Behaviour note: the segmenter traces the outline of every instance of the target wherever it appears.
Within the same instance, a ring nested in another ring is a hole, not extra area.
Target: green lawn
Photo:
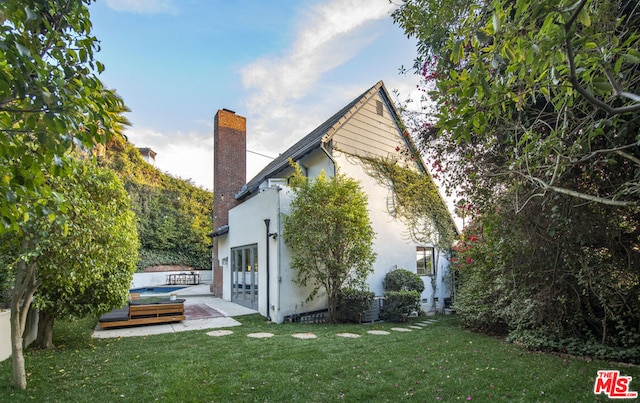
[[[73,402],[149,402],[156,401],[179,402],[259,401],[291,402],[358,401],[540,401],[576,402],[608,400],[606,396],[592,394],[598,369],[619,369],[622,375],[632,376],[631,390],[640,391],[640,368],[525,351],[518,347],[493,338],[462,330],[454,316],[433,316],[437,322],[422,329],[409,332],[392,331],[391,327],[407,327],[411,324],[340,325],[270,324],[258,315],[237,317],[243,326],[230,328],[234,334],[221,337],[209,337],[204,330],[151,336],[114,339],[90,339],[95,321],[63,322],[56,325],[54,342],[59,346],[55,351],[27,350],[28,389],[20,392],[11,388],[11,359],[1,362],[0,401]],[[306,340],[294,339],[291,334],[312,331],[318,338]],[[248,338],[247,333],[270,332],[275,335],[267,339]],[[362,335],[356,339],[337,337],[342,331]],[[368,330],[388,330],[390,335],[369,335]],[[415,323],[426,319],[416,318]]]

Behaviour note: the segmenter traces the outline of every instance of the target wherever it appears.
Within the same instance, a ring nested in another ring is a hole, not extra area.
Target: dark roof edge
[[[225,234],[229,232],[229,225],[224,225],[220,227],[219,227],[216,231],[208,235],[213,238],[214,238]]]
[[[270,163],[253,178],[244,185],[240,191],[234,197],[239,200],[244,198],[256,191],[261,183],[268,177],[283,170],[289,166],[289,158],[296,161],[313,150],[320,147],[325,139],[325,135],[339,122],[341,118],[349,113],[363,98],[367,98],[381,87],[384,87],[383,82],[379,81],[337,112],[284,152],[278,157]],[[397,113],[394,106],[394,112],[397,117]]]

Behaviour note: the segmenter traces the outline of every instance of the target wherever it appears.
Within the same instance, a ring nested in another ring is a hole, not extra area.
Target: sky
[[[100,77],[105,85],[117,91],[131,111],[125,115],[132,124],[124,133],[136,147],[149,147],[157,152],[156,166],[163,171],[184,179],[189,179],[199,186],[213,191],[213,120],[217,110],[227,108],[247,118],[247,181],[278,155],[377,82],[383,80],[388,91],[398,90],[403,97],[415,92],[419,79],[412,74],[400,75],[400,67],[411,67],[416,54],[415,41],[407,38],[399,26],[394,25],[391,15],[396,6],[384,0],[99,0],[90,6],[94,34],[100,42],[100,50],[95,57],[107,67]]]

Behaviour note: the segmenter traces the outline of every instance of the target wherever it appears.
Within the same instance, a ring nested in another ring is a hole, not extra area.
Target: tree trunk
[[[11,336],[12,358],[12,367],[13,377],[12,383],[15,388],[23,390],[26,389],[26,374],[24,357],[23,352],[23,329],[20,322],[21,311],[24,307],[21,308],[19,304],[12,303],[10,319],[11,325]]]
[[[45,311],[41,310],[39,314],[38,328],[37,337],[34,343],[36,347],[47,349],[51,349],[55,348],[55,347],[52,341],[53,330],[54,320],[55,319],[53,315]]]
[[[332,290],[329,292],[328,301],[328,316],[327,321],[330,323],[336,323],[336,311],[338,299],[337,292],[336,292]]]
[[[10,323],[11,327],[12,363],[13,378],[12,383],[15,388],[23,390],[27,387],[25,363],[23,352],[23,337],[26,324],[27,315],[34,295],[40,283],[36,279],[36,261],[31,261],[28,263],[23,259],[18,262],[14,285],[12,290]],[[28,251],[34,246],[26,239],[22,241],[21,252],[26,256]]]

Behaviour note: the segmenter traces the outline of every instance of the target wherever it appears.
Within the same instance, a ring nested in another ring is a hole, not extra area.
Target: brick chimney
[[[229,225],[228,212],[239,203],[234,197],[241,189],[246,182],[246,118],[235,114],[235,112],[225,109],[217,111],[214,122],[214,198],[213,219],[214,231],[225,225]],[[213,281],[211,289],[215,296],[222,297],[223,274],[218,251],[218,237],[213,237]]]

